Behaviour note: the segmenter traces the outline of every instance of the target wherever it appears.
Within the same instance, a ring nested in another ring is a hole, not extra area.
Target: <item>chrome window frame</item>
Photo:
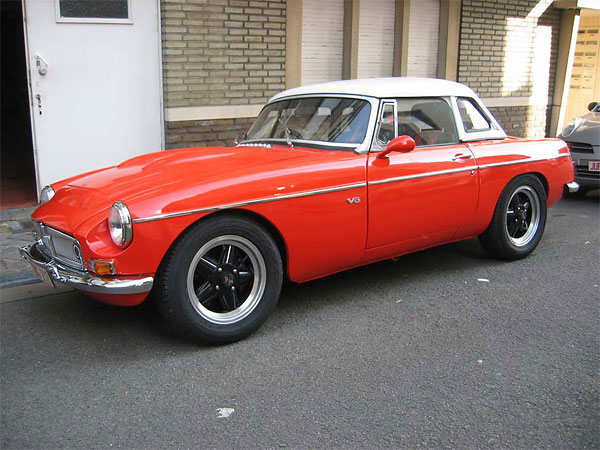
[[[470,134],[480,132],[486,132],[492,130],[492,124],[485,114],[480,110],[479,106],[468,97],[456,97],[456,100],[459,112],[460,117],[460,121],[465,132]],[[469,102],[482,117],[486,121],[488,125],[486,128],[474,128],[470,130],[467,128],[464,120],[462,114],[460,114],[460,107],[459,103],[462,101]]]
[[[397,99],[435,99],[443,101],[448,104],[449,107],[454,118],[454,122],[457,138],[456,142],[433,144],[422,144],[415,146],[415,148],[432,147],[439,147],[443,146],[456,145],[462,142],[460,134],[460,129],[458,129],[456,119],[456,107],[453,103],[452,99],[456,97],[448,96],[406,96],[402,97],[380,99],[380,113],[378,113],[378,126],[376,132],[373,136],[373,140],[370,152],[377,153],[385,150],[376,145],[376,137],[379,131],[379,127],[381,116],[383,113],[384,104],[392,102],[394,103],[395,118],[395,137],[398,137],[398,129],[399,125],[398,118],[398,110]]]
[[[386,105],[391,104],[393,108],[394,127],[394,138],[398,137],[398,114],[397,101],[394,99],[389,99],[381,99],[380,102],[379,111],[377,115],[376,128],[373,134],[372,142],[370,148],[370,152],[379,152],[385,150],[385,146],[383,149],[379,144],[378,137],[383,121],[383,116]]]
[[[454,113],[457,130],[458,134],[459,142],[469,142],[486,140],[503,139],[507,137],[507,135],[491,113],[478,98],[461,95],[459,96],[451,96],[451,107]],[[467,132],[464,127],[458,104],[458,99],[468,99],[474,105],[490,124],[490,128],[482,131],[477,131]]]

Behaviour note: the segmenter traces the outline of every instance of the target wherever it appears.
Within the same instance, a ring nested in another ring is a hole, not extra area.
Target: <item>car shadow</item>
[[[87,356],[92,355],[102,361],[136,360],[146,353],[172,355],[213,351],[216,347],[202,346],[189,342],[170,329],[161,316],[152,300],[135,307],[120,307],[104,304],[77,292],[73,291],[44,298],[17,302],[25,304],[28,311],[28,328],[42,330],[47,339],[36,343],[37,348],[60,343],[68,347],[70,342],[77,342]],[[344,307],[358,290],[369,292],[396,284],[401,280],[411,283],[426,282],[433,277],[460,275],[463,271],[476,267],[482,269],[504,263],[488,256],[481,247],[477,239],[471,239],[437,247],[341,272],[337,274],[300,284],[289,282],[284,283],[278,306],[265,326],[245,340],[228,346],[245,346],[264,335],[285,327],[289,320],[306,320],[308,311],[317,311],[321,308]],[[10,324],[3,324],[5,331]],[[14,305],[18,309],[24,305]]]
[[[585,195],[571,194],[563,195],[562,199],[569,202],[580,203],[598,203],[600,200],[600,190],[596,189],[598,190],[594,190],[588,191]]]
[[[471,268],[482,268],[496,266],[505,262],[490,257],[482,248],[476,238],[440,246],[348,270],[322,278],[300,284],[288,283],[284,285],[278,307],[279,312],[285,314],[286,309],[301,307],[306,298],[313,298],[308,293],[318,291],[322,293],[321,297],[328,296],[335,297],[339,301],[343,301],[344,295],[335,295],[340,288],[351,292],[368,285],[381,286],[399,278],[417,282],[437,276],[462,272]]]

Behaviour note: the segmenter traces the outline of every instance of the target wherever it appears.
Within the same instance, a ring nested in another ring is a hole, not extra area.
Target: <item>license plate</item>
[[[600,172],[600,161],[589,161],[588,164],[588,170],[594,172]]]
[[[51,287],[55,287],[55,285],[49,274],[43,269],[37,266],[32,264],[32,266],[37,277],[45,284]]]

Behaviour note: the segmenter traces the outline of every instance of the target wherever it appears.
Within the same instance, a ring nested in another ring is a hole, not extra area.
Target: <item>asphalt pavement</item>
[[[0,356],[1,448],[537,448],[600,448],[600,344],[600,212],[598,196],[581,199],[564,199],[550,209],[544,238],[534,253],[522,261],[504,262],[488,258],[475,239],[451,244],[361,268],[300,285],[286,285],[275,313],[258,332],[241,342],[222,347],[197,347],[172,334],[152,307],[119,308],[103,305],[72,291],[52,293],[37,285],[0,290]]]

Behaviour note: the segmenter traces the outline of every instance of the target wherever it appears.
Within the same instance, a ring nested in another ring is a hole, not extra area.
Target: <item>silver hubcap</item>
[[[535,236],[539,227],[540,219],[540,210],[541,210],[539,198],[535,190],[529,186],[521,186],[514,192],[509,201],[506,213],[506,231],[509,241],[514,245],[518,247],[524,246],[530,243]]]
[[[260,251],[252,242],[240,236],[234,235],[224,235],[211,240],[201,247],[195,255],[189,267],[187,275],[187,293],[191,303],[197,313],[205,319],[216,324],[231,324],[239,321],[246,317],[255,309],[263,295],[266,285],[266,264]]]

